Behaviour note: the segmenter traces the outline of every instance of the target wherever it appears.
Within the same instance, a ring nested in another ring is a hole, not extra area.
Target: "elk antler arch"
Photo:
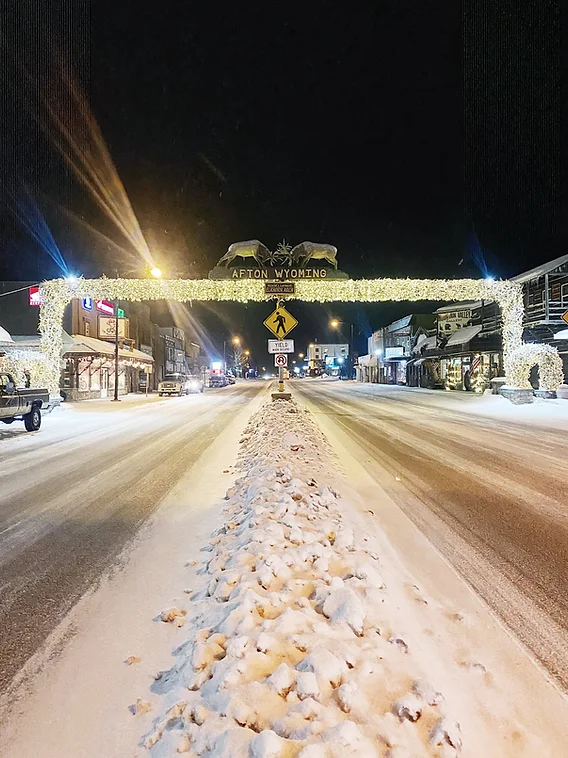
[[[104,277],[97,279],[80,279],[71,281],[59,279],[44,282],[40,289],[42,301],[40,313],[41,348],[47,360],[43,379],[51,393],[59,390],[60,361],[63,343],[62,326],[65,307],[74,298],[86,298],[129,301],[154,301],[167,299],[180,302],[197,301],[215,301],[258,302],[271,299],[265,293],[263,282],[252,280],[229,280],[189,279],[161,280],[108,278]],[[503,319],[503,342],[505,373],[509,378],[511,352],[521,345],[524,313],[521,285],[515,282],[466,279],[451,280],[437,279],[386,279],[296,281],[296,295],[289,298],[309,302],[320,302],[453,301],[480,300],[495,301],[500,305]]]

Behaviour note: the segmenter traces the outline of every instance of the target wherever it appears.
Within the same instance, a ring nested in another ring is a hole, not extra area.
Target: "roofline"
[[[549,273],[560,266],[568,263],[568,254],[567,254],[548,262],[550,263],[543,264],[511,278],[511,281],[513,281],[521,283],[535,279],[547,273]]]

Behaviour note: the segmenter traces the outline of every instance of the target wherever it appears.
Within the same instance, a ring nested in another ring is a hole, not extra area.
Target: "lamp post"
[[[114,391],[113,402],[120,402],[119,393],[119,302],[118,298],[115,298],[114,303],[115,318],[114,351]],[[161,278],[162,274],[161,270],[157,267],[153,267],[150,271],[150,274],[157,279]],[[118,270],[115,270],[116,278],[119,279],[119,274]],[[149,380],[149,376],[147,373],[147,385]]]
[[[226,375],[227,371],[226,352],[226,347],[228,340],[223,340],[223,360],[224,372]],[[240,338],[235,336],[231,338],[230,342],[235,346],[240,345]]]
[[[119,393],[119,380],[118,376],[119,366],[119,317],[118,313],[119,307],[119,301],[116,297],[114,301],[115,323],[115,329],[114,360],[114,391],[113,402],[120,402]],[[120,277],[117,270],[115,273],[117,279]]]
[[[348,355],[348,365],[350,368],[350,376],[352,379],[353,369],[352,347],[353,345],[353,324],[349,322],[345,322],[335,318],[330,320],[329,325],[334,329],[338,329],[339,325],[349,326],[350,330],[349,332]]]

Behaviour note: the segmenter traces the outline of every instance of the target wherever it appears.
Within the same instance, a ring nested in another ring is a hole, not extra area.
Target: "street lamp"
[[[349,360],[348,362],[351,367],[350,374],[352,377],[352,372],[353,360],[352,356],[353,336],[353,324],[349,322],[345,322],[340,320],[336,318],[330,319],[329,325],[334,329],[338,329],[342,325],[350,327],[350,335],[348,347],[348,356]]]
[[[226,375],[227,371],[226,352],[226,347],[228,340],[223,340],[223,360],[224,372]],[[240,345],[240,338],[237,336],[233,336],[230,341],[234,346]]]

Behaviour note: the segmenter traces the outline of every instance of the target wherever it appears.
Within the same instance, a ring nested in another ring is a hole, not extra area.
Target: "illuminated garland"
[[[553,346],[546,344],[527,343],[513,350],[510,357],[509,373],[507,377],[508,384],[513,387],[523,389],[533,389],[530,380],[530,372],[533,367],[538,365],[539,373],[539,388],[548,391],[556,391],[564,381],[562,360],[557,349]]]
[[[257,302],[272,299],[265,294],[263,281],[247,280],[200,280],[110,279],[103,277],[99,279],[70,281],[59,279],[46,282],[41,287],[42,304],[40,314],[41,347],[47,358],[48,372],[47,385],[51,392],[57,392],[59,387],[60,360],[62,348],[62,323],[65,307],[74,297],[126,301],[174,300],[179,302],[202,301],[216,301]],[[524,314],[521,285],[514,282],[464,279],[456,280],[379,279],[367,280],[332,280],[320,279],[312,281],[295,281],[296,296],[289,298],[312,302],[453,301],[478,300],[496,301],[501,307],[503,319],[503,341],[505,370],[507,375],[510,352],[521,344]]]
[[[12,349],[11,347],[3,348],[7,353],[0,356],[0,370],[9,373],[13,376],[17,387],[23,387],[25,384],[25,371],[29,371],[32,386],[39,387],[46,387],[50,377],[48,362],[45,355],[38,351],[30,350]]]

